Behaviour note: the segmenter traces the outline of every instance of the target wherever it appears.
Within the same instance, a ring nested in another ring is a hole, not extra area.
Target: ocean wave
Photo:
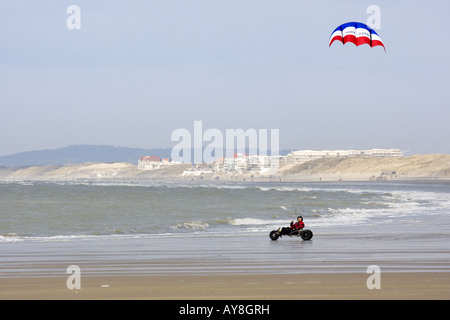
[[[305,192],[313,191],[315,189],[313,188],[306,187],[300,186],[302,187],[283,186],[255,186],[254,188],[255,190],[264,191],[271,191],[288,192],[292,192],[296,191]]]
[[[42,236],[34,236],[16,235],[12,233],[10,234],[6,234],[0,235],[0,242],[17,242],[30,241],[34,242],[45,241],[59,241],[80,240],[84,240],[89,239],[95,237],[102,237],[95,235],[64,235]]]
[[[19,240],[24,237],[16,233],[4,233],[0,235],[0,243],[3,242],[12,242],[19,241]]]
[[[235,226],[257,226],[255,225],[264,226],[262,225],[267,226],[278,224],[286,224],[286,220],[265,219],[251,218],[236,218],[234,219],[229,219],[229,224]]]
[[[181,223],[170,227],[171,230],[181,230],[185,229],[192,230],[206,230],[209,226],[209,224],[205,222],[197,221],[190,221],[182,223]]]
[[[96,241],[100,239],[105,240],[115,240],[138,239],[144,239],[165,236],[175,236],[169,233],[151,234],[127,234],[123,234],[105,234],[91,235],[93,234],[85,235],[63,235],[41,236],[6,236],[0,235],[0,243],[5,242],[11,243],[22,242],[51,242],[90,241]]]
[[[121,183],[106,183],[124,188],[94,187],[62,187],[48,183],[36,183],[35,187],[0,185],[2,205],[0,216],[2,227],[0,231],[0,242],[8,242],[28,240],[37,241],[58,241],[90,239],[97,236],[116,237],[133,237],[141,233],[149,236],[166,233],[172,235],[217,233],[259,231],[266,231],[274,227],[286,226],[301,213],[307,228],[315,228],[381,224],[391,220],[395,222],[412,221],[424,215],[450,215],[450,200],[448,187],[378,184],[330,184],[246,183],[199,183],[143,182],[129,185]],[[83,232],[90,235],[76,235]]]

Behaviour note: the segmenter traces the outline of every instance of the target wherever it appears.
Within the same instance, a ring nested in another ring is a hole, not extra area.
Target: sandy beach
[[[81,281],[81,289],[67,289],[65,277],[4,279],[0,279],[0,299],[127,299],[198,300],[294,300],[317,299],[374,299],[378,300],[395,299],[431,299],[448,300],[450,296],[450,273],[446,272],[418,273],[411,273],[382,273],[381,278],[381,288],[369,290],[366,285],[367,278],[371,275],[363,273],[358,274],[354,273],[334,274],[330,273],[287,275],[276,274],[268,275],[232,275],[182,276],[113,276],[83,277]]]

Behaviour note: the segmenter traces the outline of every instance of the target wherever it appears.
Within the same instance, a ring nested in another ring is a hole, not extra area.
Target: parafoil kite
[[[350,42],[354,43],[357,46],[364,44],[367,44],[371,47],[379,46],[383,46],[384,50],[386,51],[385,47],[380,37],[374,30],[370,28],[365,24],[357,22],[349,22],[341,25],[335,29],[332,33],[330,37],[329,48],[333,42],[337,40],[342,42],[344,44]]]

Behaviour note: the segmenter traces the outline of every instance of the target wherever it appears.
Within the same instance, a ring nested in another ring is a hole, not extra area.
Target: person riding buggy
[[[297,222],[294,223],[293,219],[290,224],[290,227],[283,227],[281,230],[281,235],[288,235],[297,230],[304,230],[302,229],[306,226],[305,225],[303,221],[303,217],[302,216],[298,216],[297,218]]]
[[[290,226],[291,227],[283,227],[276,230],[271,231],[269,235],[271,240],[276,240],[284,235],[301,237],[304,240],[310,240],[313,236],[313,234],[311,230],[304,230],[305,225],[303,221],[303,217],[302,216],[298,216],[297,218],[297,222],[291,221]]]

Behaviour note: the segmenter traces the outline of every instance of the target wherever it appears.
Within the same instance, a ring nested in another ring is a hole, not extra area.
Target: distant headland
[[[442,154],[431,154],[429,155],[419,155],[395,157],[371,157],[357,156],[315,159],[301,163],[292,162],[280,166],[275,170],[262,173],[248,171],[242,172],[218,172],[211,170],[211,165],[207,164],[191,165],[193,164],[175,164],[168,166],[162,166],[153,170],[145,170],[139,169],[137,164],[125,162],[92,162],[76,164],[29,166],[14,166],[0,167],[0,182],[26,181],[125,181],[172,180],[195,181],[199,180],[248,182],[255,181],[294,181],[315,182],[338,181],[406,181],[411,180],[450,181],[450,155]],[[197,170],[197,174],[186,174]]]

